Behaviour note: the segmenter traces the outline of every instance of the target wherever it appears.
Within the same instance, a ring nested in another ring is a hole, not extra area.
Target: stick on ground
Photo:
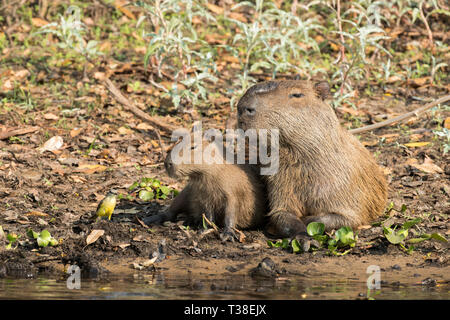
[[[355,134],[372,130],[392,124],[401,121],[405,120],[414,116],[418,117],[422,113],[427,110],[439,104],[446,102],[450,100],[450,95],[447,95],[416,109],[412,111],[396,117],[374,124],[366,126],[359,128],[349,130],[350,133]]]

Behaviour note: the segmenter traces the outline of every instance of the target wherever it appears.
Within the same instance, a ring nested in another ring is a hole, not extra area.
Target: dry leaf
[[[136,129],[143,130],[154,130],[154,127],[145,122],[143,122],[139,123],[136,127]]]
[[[79,172],[87,174],[90,174],[98,172],[102,172],[106,170],[107,168],[106,166],[95,164],[80,164],[79,167],[73,172]]]
[[[431,143],[429,142],[413,142],[409,143],[405,143],[404,146],[409,147],[422,147],[427,145]]]
[[[400,76],[394,75],[392,76],[390,76],[386,81],[386,83],[390,83],[389,84],[401,81],[403,80]]]
[[[83,130],[82,128],[73,128],[70,132],[70,136],[73,138],[79,135]]]
[[[88,181],[85,178],[73,175],[70,175],[69,177],[73,182],[78,183],[85,183]]]
[[[444,128],[449,129],[450,131],[450,117],[447,117],[444,122]]]
[[[221,7],[210,3],[206,3],[207,8],[214,13],[219,15],[224,13],[224,8]]]
[[[46,217],[48,216],[48,214],[37,211],[32,211],[25,214],[27,216],[31,216]]]
[[[429,77],[423,77],[421,78],[411,79],[410,78],[409,83],[417,87],[421,87],[428,83],[431,83],[431,78]]]
[[[32,24],[34,26],[39,28],[44,26],[48,24],[49,22],[43,19],[37,17],[35,18],[31,18]]]
[[[45,142],[43,146],[40,149],[39,147],[40,153],[47,151],[53,152],[61,148],[63,145],[63,138],[60,136],[54,136]]]
[[[417,160],[415,159],[413,160],[416,160],[416,163],[411,163],[410,165],[424,172],[432,174],[437,173],[443,173],[443,169],[438,166],[435,164],[433,162],[430,158],[426,157],[425,158],[423,164],[417,164]]]
[[[124,7],[127,3],[127,1],[120,0],[116,0],[114,3],[115,7],[125,15],[129,18],[133,20],[136,20],[136,18],[134,14],[125,7]]]
[[[242,22],[247,23],[247,20],[244,14],[236,12],[231,12],[226,15],[229,17],[229,18],[237,20]]]
[[[44,119],[49,120],[58,120],[59,118],[58,116],[51,113],[47,113],[43,115]]]
[[[105,232],[104,230],[100,229],[94,229],[96,230],[92,230],[90,234],[87,236],[86,241],[87,245],[89,245],[93,243],[99,239]]]
[[[119,127],[118,129],[118,133],[121,135],[129,135],[133,134],[133,130],[125,127]]]

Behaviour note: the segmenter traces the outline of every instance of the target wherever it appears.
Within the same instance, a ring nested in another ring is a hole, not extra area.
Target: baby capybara
[[[244,229],[257,227],[261,224],[267,213],[267,205],[264,185],[256,171],[249,165],[238,165],[225,163],[219,164],[205,162],[207,155],[203,155],[202,163],[193,163],[194,155],[200,146],[191,138],[190,152],[192,161],[188,163],[178,163],[174,160],[174,156],[183,157],[183,150],[177,155],[173,155],[174,148],[169,152],[165,160],[165,167],[169,176],[175,178],[188,177],[188,182],[185,188],[175,197],[167,211],[160,215],[148,217],[144,220],[147,224],[169,220],[173,221],[181,213],[185,213],[189,219],[197,222],[201,221],[203,213],[209,219],[224,229],[221,235],[221,240],[232,240],[235,235],[233,230],[235,227]],[[204,139],[201,143],[203,150],[208,146],[213,146],[211,156],[222,155],[214,153],[220,149]]]

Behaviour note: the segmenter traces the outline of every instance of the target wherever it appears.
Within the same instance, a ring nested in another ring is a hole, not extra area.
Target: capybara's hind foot
[[[292,238],[297,235],[302,233],[306,233],[306,227],[304,223],[295,215],[291,213],[284,211],[278,211],[270,214],[270,220],[267,227],[267,232],[272,235],[277,237],[284,238]]]
[[[329,231],[333,229],[338,229],[345,226],[349,227],[353,227],[357,224],[346,216],[350,216],[352,216],[349,214],[345,216],[340,214],[330,213],[332,214],[328,214],[317,216],[309,216],[302,218],[302,219],[306,226],[310,223],[313,222],[319,222],[324,224],[326,232],[327,231]]]
[[[222,242],[226,242],[229,241],[234,242],[235,239],[238,239],[238,237],[234,231],[230,228],[225,228],[224,230],[219,236]]]

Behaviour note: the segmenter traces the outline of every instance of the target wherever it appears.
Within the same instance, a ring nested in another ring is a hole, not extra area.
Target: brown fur
[[[387,183],[383,173],[368,150],[353,136],[341,127],[333,109],[322,100],[328,95],[328,86],[325,82],[314,85],[307,81],[272,81],[252,86],[238,102],[238,126],[243,129],[265,129],[278,128],[280,135],[280,148],[279,169],[276,174],[264,177],[267,185],[270,208],[269,232],[282,236],[291,236],[304,232],[306,224],[312,221],[324,222],[327,230],[344,226],[357,227],[375,219],[383,213],[387,198]]]
[[[209,164],[205,163],[197,164],[174,164],[170,151],[165,160],[166,170],[171,177],[189,177],[188,184],[173,201],[165,215],[159,220],[174,220],[179,213],[186,213],[191,220],[199,222],[203,214],[220,226],[225,226],[225,233],[233,234],[232,229],[236,227],[245,229],[260,226],[267,212],[267,207],[264,184],[250,165],[218,164]],[[210,142],[202,141],[204,149]],[[194,159],[194,150],[190,159]]]

